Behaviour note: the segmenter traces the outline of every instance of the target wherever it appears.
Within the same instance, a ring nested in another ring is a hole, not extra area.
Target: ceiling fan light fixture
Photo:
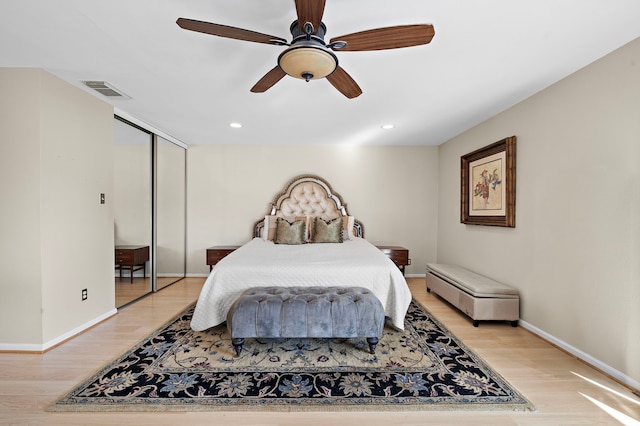
[[[295,0],[297,18],[290,26],[292,40],[290,44],[283,38],[241,28],[184,18],[180,18],[175,22],[183,29],[221,37],[252,42],[283,46],[290,46],[279,55],[277,65],[270,70],[249,90],[253,93],[263,93],[287,75],[307,81],[326,78],[332,86],[350,100],[362,94],[362,90],[355,81],[338,63],[337,57],[332,51],[370,51],[394,49],[421,45],[430,43],[435,33],[433,25],[428,24],[398,25],[367,30],[332,38],[328,45],[324,40],[327,26],[322,22],[326,0]]]
[[[283,52],[278,59],[278,64],[283,71],[290,76],[308,81],[312,79],[320,79],[325,77],[334,72],[338,65],[338,59],[332,52],[322,46],[318,46],[312,43],[305,44],[291,47]]]

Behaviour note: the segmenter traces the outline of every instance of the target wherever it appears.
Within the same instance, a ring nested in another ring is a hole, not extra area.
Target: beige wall
[[[1,140],[2,200],[2,253],[0,267],[2,271],[2,298],[0,302],[3,324],[20,323],[20,327],[0,327],[0,342],[7,344],[43,346],[113,310],[114,306],[113,263],[113,214],[110,203],[99,205],[99,193],[106,193],[109,202],[113,184],[113,110],[109,105],[41,70],[25,69],[0,69],[0,79],[2,90]],[[81,301],[82,288],[88,288],[88,301]]]
[[[403,147],[321,146],[195,145],[188,148],[188,192],[188,251],[187,271],[191,274],[203,274],[209,272],[205,262],[205,251],[208,246],[228,244],[242,244],[250,239],[253,224],[268,212],[270,202],[290,179],[304,173],[316,174],[327,180],[346,202],[349,212],[364,223],[366,238],[374,244],[402,245],[409,249],[413,264],[407,268],[406,274],[424,274],[426,262],[435,260],[436,246],[437,182],[438,156],[436,147]]]
[[[638,383],[640,378],[640,161],[640,44],[639,39],[441,146],[439,167],[438,262],[456,263],[519,288],[521,292],[521,315],[525,322],[633,379]],[[459,174],[460,156],[511,135],[517,135],[517,172],[516,229],[510,229],[462,225],[459,221]]]
[[[0,323],[5,325],[19,322],[21,327],[0,327],[0,342],[31,343],[42,341],[41,293],[40,202],[40,113],[39,106],[40,94],[39,83],[40,71],[34,70],[0,69],[0,122],[0,193],[2,201],[0,211],[0,293]]]

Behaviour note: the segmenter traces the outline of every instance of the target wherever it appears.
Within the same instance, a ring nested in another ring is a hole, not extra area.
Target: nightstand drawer
[[[392,251],[391,253],[387,254],[390,258],[393,261],[397,264],[402,265],[408,265],[409,263],[408,251]]]
[[[129,264],[133,263],[134,255],[133,251],[129,250],[120,250],[116,249],[115,252],[115,260],[116,264]]]

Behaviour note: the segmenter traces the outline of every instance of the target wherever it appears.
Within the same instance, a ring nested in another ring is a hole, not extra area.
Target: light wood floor
[[[204,278],[188,278],[121,310],[117,315],[43,355],[0,353],[0,424],[103,425],[201,425],[306,425],[408,425],[419,424],[442,425],[599,425],[640,424],[640,400],[626,388],[521,328],[514,328],[505,323],[482,323],[475,329],[469,320],[438,298],[426,292],[423,278],[408,279],[415,298],[429,310],[467,345],[482,357],[530,400],[537,408],[537,412],[448,412],[444,411],[352,412],[201,412],[179,413],[46,413],[45,407],[104,364],[130,347],[168,320],[197,298]],[[609,408],[626,417],[626,421],[617,421],[602,408]]]
[[[131,282],[129,277],[120,278],[116,277],[115,280],[115,307],[118,308],[123,306],[147,294],[151,291],[151,279],[148,277],[134,277],[133,282]]]
[[[134,276],[132,283],[128,275],[120,279],[118,275],[115,279],[115,307],[119,308],[151,292],[151,278],[149,277]],[[158,277],[156,281],[156,285],[158,289],[164,288],[181,279],[180,277],[171,276],[169,277]]]

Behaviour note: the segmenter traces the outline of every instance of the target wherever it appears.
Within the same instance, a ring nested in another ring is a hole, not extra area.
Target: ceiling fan
[[[281,46],[289,46],[279,55],[277,65],[267,73],[251,88],[251,92],[258,93],[266,91],[287,75],[307,81],[325,78],[340,92],[348,98],[355,98],[361,94],[362,90],[349,74],[338,63],[338,58],[332,51],[366,51],[392,49],[428,44],[435,34],[433,26],[428,24],[403,25],[373,29],[332,38],[327,45],[324,40],[326,27],[322,20],[326,0],[295,0],[297,19],[289,26],[292,37],[291,44],[282,38],[244,29],[218,24],[183,18],[177,19],[177,24],[184,29],[222,37]]]

